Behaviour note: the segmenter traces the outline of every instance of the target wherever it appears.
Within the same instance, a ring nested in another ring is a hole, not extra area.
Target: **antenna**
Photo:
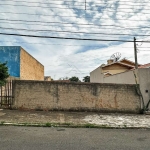
[[[115,62],[117,62],[121,57],[121,53],[117,52],[115,53],[109,58]]]

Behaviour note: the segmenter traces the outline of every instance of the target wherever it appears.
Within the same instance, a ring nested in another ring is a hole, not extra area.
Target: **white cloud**
[[[85,10],[85,3],[81,0],[72,0],[72,2],[56,1],[51,2],[47,0],[41,0],[31,1],[36,3],[27,3],[19,1],[21,2],[6,1],[0,2],[0,4],[26,5],[33,6],[41,6],[39,7],[31,7],[15,6],[1,5],[0,16],[0,19],[17,20],[40,21],[38,22],[26,22],[14,21],[0,20],[1,22],[0,27],[11,28],[23,28],[33,30],[53,30],[79,32],[100,33],[91,35],[82,33],[81,34],[58,32],[41,32],[17,31],[0,29],[0,32],[7,33],[29,34],[36,35],[42,35],[62,37],[69,37],[88,38],[112,40],[116,39],[133,40],[133,36],[125,35],[123,36],[119,35],[108,35],[110,34],[140,34],[149,35],[149,28],[127,30],[130,28],[138,28],[142,26],[149,26],[149,14],[150,2],[146,0],[144,2],[132,0],[127,2],[121,1],[106,1],[104,0],[100,1],[92,0],[87,2],[87,10]],[[102,63],[106,63],[107,59],[109,59],[112,54],[116,52],[121,52],[122,56],[134,60],[134,54],[133,43],[127,43],[100,41],[85,41],[53,39],[46,39],[0,35],[0,45],[14,46],[19,45],[21,46],[38,60],[45,66],[45,75],[49,75],[56,79],[67,76],[70,77],[75,75],[81,78],[87,75]],[[148,63],[150,59],[149,52],[150,43],[143,43],[139,49],[142,51],[138,55],[138,59],[140,63]],[[15,14],[13,13],[17,13],[40,14],[38,15]],[[59,23],[42,23],[44,22],[61,22]],[[136,37],[140,40],[145,37]],[[95,24],[93,25],[80,25],[82,24]],[[11,13],[1,13],[2,12],[13,12]],[[107,35],[99,34],[101,33],[106,33]],[[144,40],[149,40],[146,36]],[[52,3],[50,4],[41,4],[43,3]],[[41,8],[43,7],[49,7],[47,8]],[[75,9],[69,9],[71,8],[77,8]],[[63,24],[64,22],[69,24]],[[23,23],[21,24],[15,24],[17,23]],[[121,26],[122,28],[116,27]],[[107,26],[112,25],[114,26]]]

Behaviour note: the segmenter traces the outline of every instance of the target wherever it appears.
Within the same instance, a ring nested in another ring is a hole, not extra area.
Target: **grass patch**
[[[86,124],[84,125],[83,126],[83,127],[88,128],[94,128],[96,126],[93,124]]]
[[[73,125],[71,124],[73,123],[62,123],[62,125],[69,126]]]
[[[0,125],[1,124],[2,125],[4,125],[5,121],[1,121]]]
[[[127,126],[125,123],[124,125],[125,129]]]
[[[47,127],[51,127],[52,125],[52,124],[48,122],[44,125]]]
[[[105,124],[99,125],[87,123],[88,124],[81,124],[65,123],[49,123],[51,122],[43,123],[26,123],[28,122],[22,123],[8,123],[4,121],[1,121],[0,124],[0,126],[19,126],[34,127],[54,127],[58,128],[56,127],[72,128],[97,128],[112,129],[124,129],[135,128],[133,127],[129,127],[125,124],[122,126],[118,125],[120,126],[113,127]]]

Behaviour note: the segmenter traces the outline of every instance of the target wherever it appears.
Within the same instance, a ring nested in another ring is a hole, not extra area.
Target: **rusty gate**
[[[11,107],[13,103],[12,88],[12,80],[11,80],[7,81],[7,82],[4,86],[0,86],[0,107],[3,108],[11,108]]]

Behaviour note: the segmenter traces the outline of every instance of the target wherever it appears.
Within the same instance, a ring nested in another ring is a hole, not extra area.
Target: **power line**
[[[78,26],[83,25],[88,25],[89,27],[89,25],[93,26],[91,25],[100,27],[103,26],[110,26],[122,28],[127,29],[135,29],[133,28],[127,28],[122,26],[116,25],[111,25],[105,24],[107,25],[103,24],[104,25],[98,24],[81,24],[80,22],[80,24],[69,22],[71,23],[63,22],[49,22],[39,21],[35,21],[21,20],[16,20],[4,19],[0,19],[0,20],[9,21],[13,21],[20,22],[18,21],[22,22],[26,22],[24,23],[29,22],[29,23],[32,22],[46,23],[54,24],[58,23],[59,24],[67,24],[68,25],[69,24],[80,25]],[[149,26],[145,26],[141,27],[138,27],[140,28],[136,27],[137,29],[146,28],[150,28]],[[36,25],[35,23],[34,25]]]
[[[84,9],[73,8],[67,7],[69,8],[56,7],[50,6],[52,7],[38,6],[24,5],[20,5],[16,4],[18,5],[12,4],[0,4],[0,5],[13,6],[18,6],[29,7],[33,7],[46,8],[52,8],[65,9],[71,9],[84,10]],[[131,8],[117,8],[120,9],[133,9]],[[95,11],[97,10],[86,9],[86,10]],[[107,8],[113,8],[111,7],[104,7]],[[150,9],[143,9],[146,10],[150,10]],[[130,13],[134,13],[132,12],[127,12]],[[102,9],[104,9],[103,7]],[[122,12],[121,10],[120,12]],[[110,11],[110,10],[109,9],[109,11]],[[148,12],[148,14],[149,14],[149,13]]]
[[[9,41],[0,41],[2,43],[8,42],[15,43],[20,43],[33,44],[47,45],[54,45],[58,46],[56,45],[65,46],[72,47],[77,46],[78,47],[83,46],[87,46],[87,45],[68,45],[60,44],[56,43],[58,44],[54,44],[40,43],[35,43],[23,42]],[[97,47],[101,47],[101,45],[97,46],[89,46],[89,44],[88,47],[93,47],[93,48]]]
[[[17,2],[18,4],[18,2],[22,3],[26,2],[24,3],[35,4],[48,4],[46,5],[51,4],[57,5],[61,5],[63,4],[52,3],[51,2],[47,3],[41,2],[33,2],[23,1],[19,1],[9,0],[5,0],[5,2],[9,2],[7,1],[13,2]],[[81,5],[73,5],[76,6],[81,6]],[[83,6],[85,5],[82,5],[82,7]],[[65,5],[64,3],[63,6],[64,5]],[[71,1],[70,0],[70,2],[71,2]],[[79,1],[79,3],[80,3],[80,2]]]
[[[91,25],[90,26],[86,27],[88,26],[84,27],[84,29],[88,28],[92,29],[93,28],[98,30],[105,29],[121,30],[125,30],[124,29],[128,30],[141,29],[139,30],[150,28],[150,27],[144,26],[146,27],[138,27],[134,28],[136,27],[128,28],[119,26],[111,25],[98,25],[100,26],[96,25],[97,27],[93,26],[92,28]],[[38,23],[34,24],[22,23],[17,23],[19,22],[15,23],[11,22],[10,24],[15,24],[16,26],[16,24],[31,25],[38,26],[36,25],[43,26],[47,26],[45,27],[53,26],[54,26],[55,25],[48,24],[49,25],[40,24],[36,24]],[[72,27],[72,25],[68,23],[67,25],[66,23],[64,27]],[[10,22],[1,22],[1,24],[3,23],[6,24],[4,23],[8,24]],[[61,26],[62,28],[61,24],[56,25],[56,23],[55,26]],[[77,24],[75,25],[79,25],[79,26],[83,24]],[[112,28],[108,28],[109,26],[112,27]],[[113,28],[114,27],[118,27],[117,28]],[[100,28],[97,28],[98,26]],[[52,21],[51,23],[53,23]],[[105,26],[106,28],[104,28]]]
[[[69,45],[66,45],[66,44],[59,44],[59,43],[56,43],[56,44],[47,44],[47,43],[29,43],[29,42],[20,42],[20,41],[0,41],[1,43],[5,43],[5,42],[11,42],[11,43],[26,43],[26,44],[55,45],[57,46],[60,45],[60,46],[74,47],[74,46],[80,47],[80,46],[88,46],[88,47],[92,47],[92,48],[99,48],[99,47],[102,47],[103,48],[102,45],[92,46],[91,45],[74,45],[72,44],[70,45],[70,44]],[[127,48],[133,48],[133,47],[121,47],[121,48],[125,48],[126,50]],[[141,47],[141,48],[148,48],[148,47]],[[107,46],[106,46],[107,47]],[[149,48],[150,48],[150,47]]]
[[[73,2],[73,1],[66,0],[62,1],[64,0],[55,0],[55,1],[68,2]],[[25,1],[14,1],[17,2],[27,2]],[[14,0],[4,0],[6,1],[10,1],[10,2]],[[83,3],[85,2],[81,2],[75,1],[74,2]],[[35,2],[31,2],[32,3],[37,3]],[[29,2],[29,3],[30,3],[30,2]]]
[[[8,14],[19,14],[19,15],[35,15],[35,16],[53,16],[55,17],[57,16],[63,18],[63,17],[66,17],[66,18],[72,18],[72,17],[75,17],[75,18],[83,18],[83,17],[79,17],[79,16],[60,16],[61,15],[31,14],[31,13],[22,13],[23,12],[15,13],[15,12],[0,12],[0,13],[6,13],[7,14],[8,13]],[[128,21],[138,21],[139,22],[139,21],[147,21],[147,20],[141,20],[141,19],[133,19]],[[103,18],[100,17],[99,19],[102,20],[110,19],[110,18],[105,18],[103,17]],[[115,19],[114,17],[113,20],[124,20],[124,21],[127,21],[127,18],[126,19]],[[84,16],[84,18],[90,18],[93,19],[93,17],[86,17]],[[98,18],[97,18],[98,19]]]
[[[38,35],[40,36],[45,36],[43,35],[51,36],[55,35],[53,36],[63,36],[67,37],[68,36],[73,38],[74,37],[78,37],[82,38],[87,37],[85,33],[85,35],[81,35],[77,33],[68,33],[70,32],[66,33],[64,32],[60,33],[62,32],[56,32],[55,34],[55,32],[47,34],[49,33],[48,32],[44,33],[42,35],[42,33]],[[101,34],[103,35],[94,35],[95,38],[103,38],[110,39],[111,37],[111,35],[105,35]],[[91,35],[88,35],[88,38],[92,38],[93,37],[92,33]],[[119,39],[119,37],[113,37],[113,39]],[[14,33],[15,35],[15,32],[11,31],[13,32],[5,32],[8,33],[12,33],[13,34]],[[26,34],[27,32],[29,31],[21,33],[22,35],[23,33]],[[123,37],[122,38],[123,40]]]
[[[136,3],[141,3],[139,4],[143,3],[147,3],[149,2],[140,1],[142,2],[137,1],[133,1],[135,2],[124,0],[126,1],[120,0],[119,3],[121,2],[125,2]],[[110,3],[111,1],[114,2],[114,0],[109,0]],[[60,0],[55,0],[58,1],[62,1]],[[115,1],[115,2],[119,2],[117,1],[119,0]],[[89,0],[89,2],[90,2],[90,1]],[[107,0],[107,2],[108,2],[108,1]]]
[[[54,1],[67,2],[73,2],[84,3],[86,2],[81,2],[73,0],[74,1],[68,0],[56,0]],[[120,2],[119,0],[119,4],[121,2],[128,2],[132,3],[134,2],[129,1],[125,0],[126,1],[121,0]],[[148,2],[141,1],[143,2],[136,1],[133,3],[146,3]],[[118,0],[117,1],[111,0],[109,0],[109,2],[118,2]],[[96,1],[88,1],[91,2],[95,3],[95,2]],[[12,0],[4,0],[7,1],[14,1]],[[96,3],[97,4],[98,4],[100,3]],[[20,2],[19,0],[18,2]],[[21,0],[21,2],[22,2],[22,1]],[[107,1],[107,2],[108,2],[108,1]]]
[[[94,48],[103,48],[102,45],[97,46],[99,45],[95,46],[87,45],[76,45],[70,44],[72,45],[60,44],[58,43],[54,44],[40,43],[35,43],[31,42],[33,43],[27,42],[13,41],[0,41],[2,43],[7,43],[5,42],[14,43],[23,43],[28,44],[41,45],[53,45],[57,46],[60,45],[58,46],[72,47],[77,47],[86,46]],[[121,49],[124,48],[125,49],[132,48],[134,47],[121,47]],[[150,50],[139,50],[142,51],[150,51]],[[150,47],[140,47],[143,48],[150,48]],[[107,46],[106,47],[107,49]]]
[[[50,7],[36,6],[23,5],[19,5],[5,4],[0,4],[0,5],[13,6],[18,6],[29,7],[33,7],[46,8],[52,8],[65,9],[72,9],[81,10],[85,10],[83,9],[74,8],[70,8],[68,7],[69,8],[55,7]],[[98,10],[85,9],[87,10],[95,12],[96,11],[97,13]],[[118,12],[131,13],[135,13],[135,12],[134,12],[120,11]],[[150,14],[150,13],[141,12],[143,13],[141,13],[140,11],[140,14]],[[117,10],[111,11],[113,10],[107,10],[107,12],[113,12]],[[122,9],[133,9],[131,8],[119,8]],[[143,9],[146,10],[150,10],[150,9]],[[136,12],[136,14],[137,13],[139,12]],[[107,8],[107,7],[106,6],[106,8]],[[110,7],[109,6],[109,8],[110,8]],[[104,9],[104,11],[105,11],[105,10]]]
[[[27,29],[13,28],[8,28],[0,27],[0,29],[11,30],[19,30],[23,31],[38,32],[56,32],[61,33],[59,32],[64,33],[79,33],[77,34],[81,33],[86,34],[90,34],[105,35],[118,35],[116,36],[120,35],[123,36],[121,35],[135,36],[150,36],[150,35],[146,35],[144,34],[140,35],[136,34],[120,34],[106,33],[99,33],[95,32],[97,33],[82,32],[69,31],[65,31],[51,30],[39,30]]]
[[[103,28],[106,26],[104,25],[101,26],[105,26],[103,27],[98,27],[100,28],[93,26],[94,27],[88,26],[90,27],[84,27],[84,29],[88,28],[93,29],[93,28],[97,30],[95,31],[99,31],[100,30],[101,31],[103,29],[107,30],[108,29],[115,30],[119,31],[117,30],[123,30],[124,32],[124,29],[129,30],[134,30],[134,28],[124,28],[122,29],[118,28],[120,29],[116,28],[113,28],[113,25],[112,28],[107,28],[109,27]],[[53,28],[54,25],[49,24],[51,25],[36,24],[38,23],[34,24],[20,23],[12,23],[12,22],[9,24],[13,25],[11,24],[16,24],[14,25],[19,24],[27,25],[31,25],[38,26],[36,25],[49,27],[52,26]],[[67,25],[63,26],[64,27],[73,27],[71,25],[69,26],[68,25],[66,26]],[[8,22],[0,22],[2,23],[0,24],[4,23],[5,24],[6,23],[8,26]],[[61,25],[56,25],[55,23],[55,28],[56,26],[60,27],[60,26],[63,27]],[[135,29],[139,29],[141,28],[135,28]],[[144,29],[145,29],[145,28],[144,27]],[[142,30],[143,29],[141,29],[141,30]]]
[[[37,22],[44,23],[48,23],[57,24],[55,23],[62,24],[68,24],[81,25],[85,25],[83,26],[88,25],[89,27],[89,25],[93,26],[92,25],[100,27],[103,26],[110,26],[124,28],[125,30],[125,27],[123,27],[115,25],[107,25],[103,24],[105,25],[96,24],[92,24],[88,23],[86,24],[80,23],[80,24],[69,22],[71,23],[65,22],[49,22],[39,21],[35,21],[21,20],[16,20],[4,19],[0,19],[0,20],[11,21],[15,21],[19,22],[17,21],[26,22]],[[145,28],[145,27],[144,26],[144,28]]]
[[[134,41],[120,40],[113,40],[99,39],[91,39],[85,38],[87,39],[81,38],[77,38],[63,37],[48,36],[44,36],[32,35],[22,34],[18,34],[4,33],[0,33],[1,35],[5,35],[18,36],[30,37],[41,38],[47,38],[60,39],[75,40],[82,40],[97,41],[108,41],[123,42],[132,42]]]
[[[33,2],[23,1],[9,0],[5,0],[5,2],[10,2],[8,1],[13,2],[19,2],[32,3],[45,4],[51,4],[62,5],[60,4],[55,3],[51,3],[37,2]],[[83,3],[83,7],[85,2],[71,1],[60,1],[63,2],[68,2],[75,3],[75,2],[79,3]],[[97,3],[93,2],[95,4],[108,4],[105,2]],[[136,4],[132,5],[130,3],[129,5],[134,6],[146,6],[144,5],[134,5]],[[119,3],[123,2],[127,2],[134,3],[130,1],[129,1],[119,1]],[[143,3],[141,4],[146,3],[147,3],[149,2],[133,2],[135,3],[141,3],[139,4]],[[122,4],[123,5],[127,5],[129,4]],[[118,1],[113,1],[114,3]],[[76,6],[80,6],[82,5],[78,5]],[[113,3],[108,3],[111,4]],[[58,0],[54,0],[56,1]],[[120,3],[119,5],[121,5]],[[110,1],[109,0],[109,2],[110,2]],[[87,3],[88,5],[88,2]],[[89,3],[90,3],[90,2],[89,1]]]
[[[69,8],[56,7],[51,7],[53,6],[49,7],[41,6],[36,6],[24,5],[20,5],[16,4],[18,5],[12,4],[0,4],[0,5],[11,6],[17,6],[21,7],[19,6],[28,7],[33,7],[46,8],[52,8],[65,9],[72,9],[83,10],[81,9],[74,8],[70,8],[68,7]]]
[[[108,26],[116,27],[118,26],[110,25],[101,25],[100,24],[99,28],[98,28],[94,26],[95,27],[87,26],[89,27],[84,27],[84,29],[87,28],[91,28],[89,29],[93,28],[98,30],[105,29],[111,29],[115,30],[113,29],[120,30],[124,30],[124,29],[128,30],[138,29],[142,29],[143,28],[143,29],[150,28],[150,27],[145,27],[137,28],[128,28],[122,27],[123,29],[120,29],[121,27],[115,28],[107,28],[110,27]],[[38,23],[34,24],[20,23],[16,22],[18,23],[12,23],[11,21],[11,24],[16,24],[14,25],[19,24],[28,25],[32,25],[37,26],[37,25],[50,27],[48,26],[54,26],[54,25],[48,24],[49,25],[37,24]],[[69,24],[68,22],[67,26],[63,26],[66,27],[72,27],[72,25],[68,26]],[[1,22],[1,24],[3,23],[6,24],[4,23],[8,24],[10,22]],[[59,23],[59,25],[54,24],[56,25],[55,26],[61,26],[62,27]],[[104,26],[108,27],[106,28],[103,28],[103,26],[106,27]],[[80,25],[79,23],[78,25]]]
[[[62,5],[62,4],[52,3],[36,2],[30,2],[26,1],[22,0],[24,1],[9,0],[5,0],[5,2],[16,2],[25,3],[23,2],[28,3],[32,4],[30,3],[37,4],[35,3],[40,4],[51,4],[58,5]],[[119,4],[119,5],[123,5],[127,6],[125,5],[130,6],[144,6],[146,5],[140,5],[142,4],[136,5],[135,4],[134,2],[134,5],[128,4],[120,4],[122,1],[120,1]],[[81,4],[83,4],[83,7],[85,2],[79,2],[77,3],[82,3],[79,5],[73,5],[76,6],[81,6]],[[98,4],[109,4],[105,2],[106,3],[95,3],[95,2],[93,3],[97,5]],[[75,1],[61,1],[63,2],[71,2],[71,3]],[[95,6],[93,7],[97,7],[99,6]],[[68,4],[69,3],[66,4],[67,6]],[[63,4],[64,6],[65,3]],[[108,3],[111,4],[113,3]],[[141,3],[143,3],[142,1]],[[2,2],[3,2],[3,1],[2,0]],[[87,4],[88,4],[88,3],[87,2]]]
[[[117,42],[127,42],[131,43],[134,41],[128,40],[117,40],[111,39],[113,40],[103,39],[97,39],[83,38],[77,38],[63,37],[48,36],[44,36],[32,35],[22,34],[18,34],[4,33],[0,33],[2,35],[18,36],[30,37],[41,38],[48,38],[59,39],[74,40],[80,40],[95,41],[102,41]],[[141,42],[150,43],[150,41],[135,41],[137,42]]]

